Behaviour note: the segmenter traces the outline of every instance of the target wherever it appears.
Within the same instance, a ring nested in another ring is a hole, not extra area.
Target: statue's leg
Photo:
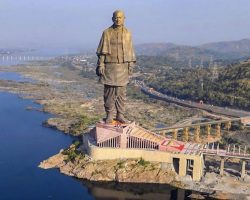
[[[116,96],[115,105],[117,112],[116,119],[121,122],[124,123],[129,123],[129,121],[124,117],[125,111],[126,94],[126,86],[118,86],[120,87],[116,87]]]
[[[126,95],[126,86],[118,86],[120,87],[116,87],[116,97],[115,106],[117,111],[117,115],[124,115],[125,111],[125,107]]]
[[[105,121],[107,123],[111,123],[113,119],[113,115],[115,108],[116,91],[116,87],[115,86],[105,85],[104,86],[104,107],[107,115]]]

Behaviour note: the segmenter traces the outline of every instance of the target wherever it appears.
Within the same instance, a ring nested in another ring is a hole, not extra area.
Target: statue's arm
[[[129,75],[132,75],[133,74],[133,70],[135,66],[136,60],[133,46],[132,37],[131,33],[128,31],[128,36],[129,34],[128,39],[129,37],[128,44],[129,48],[128,48],[130,52],[130,59],[129,57],[130,62],[128,63],[129,69]]]
[[[105,55],[98,55],[98,59],[97,63],[96,74],[99,76],[103,75],[105,70],[105,66],[104,62],[105,58]]]

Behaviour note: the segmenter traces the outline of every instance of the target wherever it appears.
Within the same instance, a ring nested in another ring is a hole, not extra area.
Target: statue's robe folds
[[[104,65],[105,69],[104,74],[100,78],[100,82],[105,85],[116,86],[126,86],[129,80],[129,67],[132,67],[136,60],[133,46],[132,41],[131,33],[123,26],[119,34],[117,32],[113,26],[111,26],[103,32],[99,45],[97,49],[97,53],[99,66]],[[116,37],[116,33],[117,35],[119,37]],[[115,44],[113,43],[115,39]],[[119,36],[120,33],[121,37]]]

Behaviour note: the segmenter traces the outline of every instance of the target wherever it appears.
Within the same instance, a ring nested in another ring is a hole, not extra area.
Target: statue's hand
[[[132,75],[133,73],[133,67],[129,67],[128,72],[129,75]]]
[[[134,64],[135,63],[131,62],[128,64],[128,74],[131,76],[133,74]]]
[[[103,66],[98,66],[96,70],[96,74],[99,76],[104,75],[105,67]]]

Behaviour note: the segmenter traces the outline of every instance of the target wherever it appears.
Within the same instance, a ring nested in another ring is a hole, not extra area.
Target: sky
[[[94,48],[97,46],[103,30],[112,24],[112,15],[113,11],[119,9],[124,10],[126,17],[125,25],[132,32],[133,38],[135,44],[161,42],[168,42],[187,45],[197,45],[211,42],[237,40],[245,38],[250,38],[250,0],[0,0],[0,20],[1,24],[0,35],[0,48],[77,48],[81,49]]]

